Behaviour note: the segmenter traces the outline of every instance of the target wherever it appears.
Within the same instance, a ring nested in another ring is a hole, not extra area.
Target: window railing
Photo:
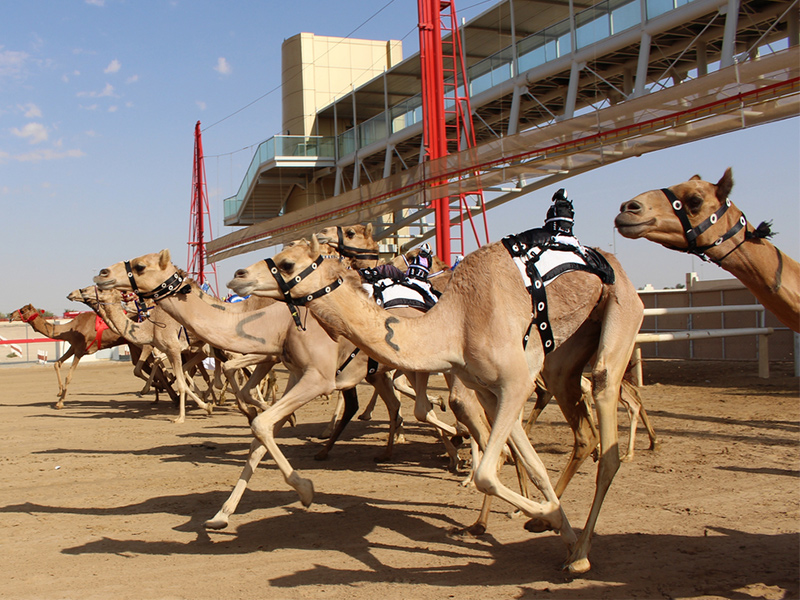
[[[335,138],[331,136],[304,136],[276,135],[261,143],[256,150],[243,180],[236,195],[226,199],[223,202],[225,219],[236,214],[244,201],[247,192],[263,164],[278,157],[320,157],[334,159]]]

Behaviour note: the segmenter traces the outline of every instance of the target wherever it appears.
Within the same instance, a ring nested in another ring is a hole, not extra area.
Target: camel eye
[[[286,273],[289,273],[293,271],[294,267],[294,263],[290,261],[286,260],[281,262],[279,266],[280,270]]]
[[[350,239],[354,238],[355,236],[355,231],[352,229],[348,229],[346,232],[346,237]]]
[[[136,273],[137,274],[141,275],[145,270],[145,266],[140,264],[138,264],[133,267],[133,269]]]
[[[690,196],[685,200],[686,206],[689,211],[693,213],[697,212],[703,205],[703,197],[695,194]]]

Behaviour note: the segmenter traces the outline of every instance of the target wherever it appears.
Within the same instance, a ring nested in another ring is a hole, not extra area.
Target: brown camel
[[[520,413],[544,364],[544,347],[538,336],[532,336],[526,347],[522,341],[531,323],[531,298],[510,255],[501,243],[489,244],[467,256],[458,267],[438,304],[421,317],[405,320],[387,312],[368,300],[357,277],[333,260],[321,260],[316,237],[311,242],[287,247],[268,264],[266,260],[237,271],[229,286],[240,294],[254,293],[281,299],[286,280],[295,280],[291,297],[300,298],[330,331],[346,336],[380,363],[411,372],[452,372],[476,392],[488,415],[492,416],[492,428],[483,457],[475,470],[474,481],[480,491],[500,497],[560,533],[571,550],[566,567],[577,574],[590,569],[588,554],[591,537],[603,500],[620,463],[617,435],[616,410],[622,380],[642,318],[643,308],[635,289],[614,257],[606,256],[616,275],[615,283],[603,284],[597,276],[579,271],[566,273],[548,285],[549,320],[556,349],[549,355],[545,378],[580,440],[562,479],[594,449],[593,436],[580,395],[580,375],[584,365],[596,354],[592,371],[593,395],[598,415],[600,454],[596,490],[587,522],[579,538],[575,536],[541,462],[522,427]],[[529,477],[545,496],[545,503],[533,501],[505,487],[498,479],[497,465],[507,441],[511,442]],[[272,432],[253,421],[253,431],[259,439],[267,440]]]
[[[54,408],[59,409],[63,408],[68,386],[81,358],[95,353],[99,350],[126,344],[126,340],[109,328],[104,322],[98,323],[98,317],[92,312],[80,313],[68,322],[64,324],[55,324],[44,318],[40,311],[28,304],[10,314],[10,321],[18,320],[26,322],[32,326],[35,331],[47,337],[67,342],[71,345],[54,364],[59,386],[58,400]],[[69,357],[73,357],[67,376],[62,383],[61,366]]]
[[[766,309],[770,311],[785,325],[796,332],[800,332],[800,264],[782,252],[766,239],[772,235],[769,223],[762,223],[755,229],[729,198],[733,184],[732,169],[728,168],[716,184],[704,181],[697,174],[688,181],[659,190],[648,191],[622,204],[615,221],[616,228],[624,237],[633,239],[643,237],[671,249],[691,253],[715,263],[739,279],[756,297]]]
[[[258,310],[242,313],[236,313],[238,304],[228,304],[208,296],[170,262],[169,250],[160,253],[145,255],[129,261],[130,271],[122,261],[102,270],[94,279],[100,289],[132,289],[129,271],[139,290],[149,293],[161,289],[164,282],[169,282],[170,292],[156,296],[156,303],[178,321],[191,328],[198,337],[216,347],[245,354],[262,354],[282,361],[290,373],[290,385],[280,400],[258,415],[254,410],[250,416],[252,429],[261,433],[251,445],[247,463],[229,498],[220,510],[205,526],[214,529],[224,528],[239,502],[256,467],[268,450],[287,482],[297,490],[303,504],[309,506],[313,497],[313,484],[296,473],[280,450],[273,435],[297,409],[317,397],[330,394],[335,389],[347,390],[356,386],[365,376],[367,356],[362,353],[338,374],[337,369],[352,352],[355,346],[345,339],[334,341],[316,320],[303,308],[296,310],[301,327],[296,327],[293,317],[283,304],[275,303]],[[372,383],[387,395],[384,400],[390,408],[390,429],[387,453],[391,450],[399,402],[393,392],[387,369],[383,367]]]

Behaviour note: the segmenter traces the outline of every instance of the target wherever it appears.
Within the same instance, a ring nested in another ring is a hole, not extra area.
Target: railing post
[[[762,335],[764,334],[758,336],[758,358],[759,364],[758,369],[759,377],[763,379],[769,379],[769,358],[768,339],[768,335]]]
[[[633,383],[638,387],[643,386],[643,380],[642,359],[641,348],[639,344],[635,344],[631,361],[633,365]]]

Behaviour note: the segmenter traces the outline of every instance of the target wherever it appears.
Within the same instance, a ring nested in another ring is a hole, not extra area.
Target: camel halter
[[[681,223],[687,243],[687,248],[682,248],[667,246],[671,249],[695,255],[705,261],[718,264],[739,247],[741,243],[719,260],[714,259],[704,254],[710,249],[718,246],[738,233],[748,223],[743,213],[737,222],[724,234],[711,244],[701,246],[697,246],[697,238],[711,227],[717,223],[719,219],[733,203],[727,197],[721,207],[696,227],[691,226],[684,205],[669,188],[662,188],[662,192],[667,198],[673,210]],[[749,236],[745,229],[745,241],[755,236]]]
[[[307,267],[300,273],[287,282],[281,275],[274,261],[270,258],[263,259],[275,279],[283,295],[283,300],[287,305],[298,330],[306,331],[306,329],[302,324],[297,307],[305,305],[310,301],[323,296],[331,292],[340,286],[343,283],[341,278],[329,285],[303,297],[299,298],[292,297],[290,293],[291,289],[316,270],[325,258],[318,256],[316,260]]]
[[[344,241],[343,231],[341,227],[337,227],[337,240],[338,251],[340,255],[351,259],[368,260],[373,260],[377,261],[379,257],[378,253],[367,249],[350,246],[347,246]]]
[[[191,286],[188,282],[184,285],[185,278],[177,271],[168,278],[159,286],[148,292],[142,292],[137,285],[131,268],[130,261],[124,261],[125,269],[133,292],[138,296],[140,300],[152,299],[156,302],[171,295],[179,293],[185,294],[191,292]]]

